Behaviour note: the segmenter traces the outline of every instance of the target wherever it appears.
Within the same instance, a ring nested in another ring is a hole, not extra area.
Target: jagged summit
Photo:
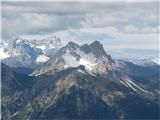
[[[111,67],[114,63],[114,62],[109,54],[108,56],[107,54],[103,48],[103,46],[100,42],[96,41],[89,45],[86,44],[81,46],[73,42],[70,42],[56,53],[55,56],[43,65],[42,65],[35,70],[33,74],[38,75],[43,74],[47,72],[49,72],[53,74],[58,71],[69,68],[73,67],[77,67],[83,65],[87,71],[92,72],[98,74],[106,74],[107,70],[109,70],[113,68]],[[55,70],[56,68],[56,72]]]
[[[91,52],[97,57],[107,56],[107,54],[104,49],[102,44],[98,41],[95,41],[89,45],[87,44],[85,44],[81,46],[81,50],[88,54],[88,53],[92,53]]]
[[[96,48],[96,47],[100,48],[98,47],[103,47],[103,46],[99,41],[95,41],[90,44],[90,45]]]
[[[79,48],[79,45],[71,41],[67,43],[69,44],[66,45],[66,47],[73,48],[74,49]]]
[[[94,41],[90,46],[93,48],[94,52],[94,53],[97,57],[102,56],[107,56],[107,55],[104,49],[102,44],[98,41]]]

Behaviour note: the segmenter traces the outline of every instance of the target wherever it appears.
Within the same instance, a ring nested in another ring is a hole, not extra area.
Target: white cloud
[[[125,26],[125,31],[127,32],[131,32],[131,33],[139,31],[140,30],[136,27],[132,25],[127,25],[129,26]]]
[[[136,33],[142,33],[142,34],[146,33],[146,34],[150,33],[149,34],[153,33],[157,33],[158,35],[159,31],[159,27],[152,27],[148,26],[150,27],[146,26],[148,27],[139,28],[132,25],[129,25],[125,26],[124,32],[127,33],[136,34],[134,33],[138,34]]]
[[[63,15],[65,16],[57,15],[42,14],[38,13],[22,13],[24,14],[19,14],[19,15],[12,18],[10,18],[6,17],[2,18],[2,36],[5,37],[10,37],[23,34],[41,34],[52,33],[56,31],[71,28],[75,28],[80,26],[80,21],[78,20],[81,20],[81,16],[77,15]]]
[[[53,25],[57,25],[56,23],[56,21],[57,23],[56,18],[52,17],[54,16],[49,16],[49,15],[33,13],[34,14],[21,14],[21,15],[17,17],[12,19],[2,18],[2,35],[5,34],[9,34],[10,36],[18,34],[27,33],[37,31],[48,29],[51,27],[53,27]]]
[[[121,17],[123,18],[116,18],[119,16],[114,16],[114,13],[104,13],[98,14],[94,13],[96,14],[87,14],[85,19],[87,20],[83,22],[82,23],[83,27],[100,27],[113,26],[119,23],[124,23],[128,22],[128,19]]]
[[[131,48],[134,49],[158,49],[158,46],[160,46],[159,41],[158,35],[156,33],[142,34],[136,33],[132,34],[128,33],[120,32],[116,29],[113,27],[107,27],[103,28],[90,28],[74,29],[64,30],[53,33],[52,35],[58,36],[62,39],[62,43],[65,45],[66,44],[70,41],[73,41],[80,44],[90,43],[96,40],[98,40],[103,43],[104,46],[106,50],[113,49]],[[26,37],[33,38],[34,38],[34,36],[28,36]],[[42,37],[41,35],[40,37]]]
[[[90,44],[92,42],[96,40],[97,40],[101,41],[104,45],[106,49],[110,49],[125,48],[132,48],[137,49],[135,48],[146,49],[158,49],[159,43],[158,39],[158,35],[156,33],[142,34],[137,33],[133,34],[120,32],[116,29],[113,27],[108,27],[104,28],[98,28],[74,29],[67,30],[56,32],[53,34],[60,36],[65,44],[69,42],[70,41],[74,41],[80,44],[88,43],[89,40]]]
[[[131,47],[135,48],[139,46],[139,47],[146,48],[148,47],[153,48],[157,48],[158,40],[157,36],[158,36],[159,23],[158,17],[159,15],[157,2],[146,2],[138,0],[130,2],[125,0],[117,2],[112,2],[114,1],[110,2],[63,2],[9,2],[2,2],[2,37],[11,37],[16,35],[39,34],[51,34],[53,33],[63,38],[65,43],[71,40],[76,41],[82,43],[86,43],[89,41],[100,40],[104,43],[106,47],[127,47]]]
[[[29,27],[27,28],[31,30],[34,29],[38,29],[36,30],[41,29],[46,29],[51,27],[49,26],[53,26],[54,23],[56,26],[57,20],[55,17],[44,14],[40,14],[34,13],[32,14],[22,14],[22,18],[21,16],[20,20],[23,21],[24,27]]]
[[[149,32],[155,33],[159,33],[159,29],[160,31],[159,27],[151,28],[153,27],[146,27],[141,30],[145,33],[151,33]]]

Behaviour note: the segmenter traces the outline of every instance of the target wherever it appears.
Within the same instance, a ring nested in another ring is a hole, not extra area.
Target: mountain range
[[[0,55],[1,53],[0,59],[7,65],[13,67],[30,67],[35,66],[40,63],[47,61],[51,56],[56,53],[56,50],[60,48],[62,46],[61,43],[60,38],[53,36],[38,40],[34,39],[28,40],[29,39],[24,39],[20,37],[13,37],[12,39],[8,40],[1,40],[0,47]]]
[[[150,62],[143,65],[124,60],[116,60],[112,59],[111,55],[107,54],[102,45],[98,40],[90,44],[79,45],[73,42],[70,42],[63,47],[60,38],[52,36],[45,39],[37,40],[28,40],[16,37],[11,40],[2,40],[0,46],[1,46],[0,53],[2,61],[1,67],[2,69],[2,119],[6,120],[7,119],[160,119],[159,110],[160,106],[159,101],[160,94],[159,83],[159,79],[160,65],[155,62]]]

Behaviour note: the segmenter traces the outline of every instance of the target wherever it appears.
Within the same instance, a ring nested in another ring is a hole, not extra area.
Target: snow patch
[[[138,91],[131,85],[133,84],[128,83],[130,82],[125,82],[126,84],[136,92]]]
[[[23,41],[18,39],[16,42],[16,44],[18,44],[22,42]]]
[[[63,59],[64,59],[66,64],[65,67],[68,68],[69,66],[72,67],[77,67],[81,65],[84,65],[87,70],[91,71],[93,68],[95,64],[90,61],[94,59],[90,59],[86,57],[87,56],[79,52],[78,55],[79,53],[80,57],[83,57],[78,60],[76,60],[76,57],[72,56],[74,55],[71,55],[69,50],[68,49],[63,57]]]
[[[137,90],[139,90],[146,93],[150,93],[148,91],[143,89],[137,85],[132,81],[127,78],[123,78],[125,79],[125,81],[121,81],[121,83],[125,85],[126,87],[126,85],[133,89],[133,90],[137,92]]]
[[[39,55],[36,60],[37,63],[41,63],[45,62],[49,60],[49,57],[48,57],[44,55]]]
[[[4,52],[4,48],[2,47],[0,50],[0,59],[4,59],[10,57],[10,55],[6,52]]]
[[[63,56],[64,61],[65,59],[66,66],[74,67],[78,67],[79,66],[78,61],[76,61],[74,56],[72,56],[69,52],[65,52],[67,53]]]
[[[125,83],[126,82],[121,81],[119,82],[121,83],[127,87],[129,86]]]
[[[79,69],[77,71],[83,74],[87,74],[85,72]]]
[[[44,45],[40,45],[42,46],[37,46],[35,47],[39,48],[44,51],[46,48],[46,46]]]
[[[147,93],[149,92],[141,88],[137,85],[131,81],[129,80],[127,80],[127,81],[142,91]]]
[[[87,69],[90,71],[92,70],[95,65],[92,63],[84,59],[80,59],[79,63],[80,65],[84,65],[86,68]]]
[[[156,58],[158,59],[154,59],[153,62],[159,65],[160,65],[160,58]]]

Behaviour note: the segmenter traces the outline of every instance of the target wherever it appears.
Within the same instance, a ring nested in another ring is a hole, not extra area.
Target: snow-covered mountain
[[[44,64],[39,66],[34,72],[35,75],[38,75],[43,74],[47,72],[51,72],[52,74],[58,71],[69,68],[73,67],[77,67],[81,65],[85,66],[85,69],[89,72],[95,73],[98,74],[106,74],[106,70],[107,71],[113,68],[114,62],[111,57],[111,56],[107,54],[103,48],[103,45],[97,41],[96,41],[89,45],[87,44],[80,46],[77,44],[73,42],[70,42],[64,47],[55,54],[53,58],[48,61]]]
[[[113,80],[118,83],[131,88],[132,89],[137,92],[144,92],[148,93],[146,91],[134,83],[131,78],[126,75],[121,69],[120,65],[116,63],[115,62],[111,57],[111,56],[106,53],[101,43],[97,41],[95,41],[89,45],[87,44],[80,46],[77,44],[73,42],[69,42],[66,46],[60,49],[54,56],[54,57],[49,60],[43,64],[39,65],[34,71],[32,74],[32,75],[37,76],[49,75],[53,75],[61,71],[63,71],[72,68],[76,68],[80,66],[84,66],[85,69],[81,70],[80,72],[84,74],[89,74],[92,76],[100,76],[109,79]]]
[[[0,59],[6,64],[12,67],[18,67],[33,66],[37,65],[39,63],[45,62],[50,59],[49,58],[55,54],[58,49],[62,47],[61,41],[59,37],[53,36],[42,39],[24,39],[20,37],[13,37],[12,39],[6,40],[1,40],[0,43]]]

